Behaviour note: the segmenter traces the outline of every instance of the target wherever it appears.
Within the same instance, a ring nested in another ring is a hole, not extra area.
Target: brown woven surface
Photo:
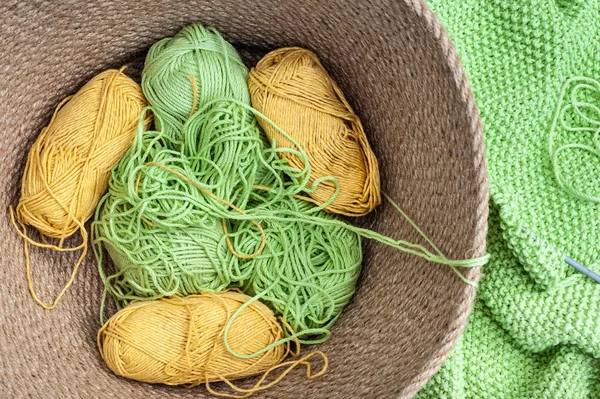
[[[194,21],[214,25],[250,60],[278,46],[297,45],[315,50],[360,115],[380,163],[383,190],[395,198],[451,258],[484,254],[488,197],[480,119],[459,63],[447,36],[421,0],[396,1],[244,0],[169,0],[33,1],[3,0],[0,5],[0,174],[4,188],[0,195],[2,249],[0,267],[0,398],[205,398],[204,388],[188,389],[146,385],[117,378],[105,367],[95,347],[100,289],[95,263],[88,257],[73,286],[55,312],[45,311],[35,304],[27,292],[21,241],[9,223],[7,206],[18,199],[20,179],[28,149],[60,99],[73,92],[96,73],[108,67],[130,63],[138,65],[151,43]],[[321,379],[308,382],[297,371],[271,390],[256,396],[264,398],[376,398],[411,397],[438,368],[463,328],[475,293],[444,266],[434,265],[377,244],[366,243],[364,270],[356,296],[333,330],[333,339],[320,347],[330,356],[330,371]],[[76,256],[34,251],[32,264],[39,291],[46,300],[65,282]],[[383,206],[360,223],[386,234],[415,241],[418,237],[389,206]],[[468,277],[478,279],[478,270],[470,270]]]

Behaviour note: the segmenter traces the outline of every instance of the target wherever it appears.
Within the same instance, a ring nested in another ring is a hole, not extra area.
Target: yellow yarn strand
[[[300,48],[283,48],[268,53],[250,72],[248,81],[253,107],[270,119],[300,145],[305,151],[312,170],[310,183],[320,182],[314,192],[307,193],[319,204],[324,204],[334,196],[334,200],[325,208],[331,212],[349,216],[362,216],[374,209],[381,201],[378,162],[369,144],[360,120],[354,112],[338,86],[329,75],[313,52]],[[279,132],[271,123],[258,116],[258,120],[268,137],[275,140],[278,148],[296,148],[293,142]],[[292,152],[281,152],[280,156],[285,157],[291,165],[301,169],[305,164]],[[335,195],[339,185],[339,194]]]
[[[123,73],[125,66],[119,70],[108,70],[94,77],[75,94],[64,99],[57,107],[49,124],[43,129],[29,152],[24,172],[20,199],[16,208],[10,207],[11,220],[19,235],[23,238],[27,277],[29,289],[36,302],[46,309],[54,309],[72,283],[88,249],[88,234],[83,224],[93,215],[99,200],[106,190],[112,168],[121,158],[130,146],[134,138],[139,116],[146,103],[140,87]],[[32,283],[29,244],[39,247],[64,252],[82,251],[67,282],[50,305],[39,298]],[[81,243],[74,247],[64,248],[64,240],[78,231],[81,236]],[[28,236],[27,226],[35,227],[40,233],[41,243]],[[56,244],[49,243],[48,238],[59,239]],[[151,119],[147,119],[143,122],[148,125]]]
[[[98,348],[107,365],[115,374],[144,382],[193,387],[203,383],[211,394],[229,398],[245,398],[260,390],[268,389],[283,379],[290,371],[299,366],[305,366],[307,378],[317,378],[326,372],[327,358],[322,352],[316,351],[298,359],[281,363],[289,354],[298,358],[299,346],[296,340],[296,351],[292,351],[289,343],[276,345],[284,336],[284,331],[271,310],[259,301],[254,301],[242,309],[230,327],[229,344],[236,353],[251,354],[272,346],[253,358],[233,356],[224,345],[224,330],[232,315],[252,298],[236,290],[229,290],[216,293],[205,292],[199,295],[165,298],[160,300],[137,302],[126,307],[113,316],[98,332]],[[236,379],[259,375],[260,379],[249,388],[241,387],[231,382]],[[225,382],[235,393],[220,392],[213,389],[210,382]],[[319,371],[313,373],[310,360],[316,356],[322,357],[323,365]],[[283,370],[276,378],[269,382],[264,381],[277,370]]]

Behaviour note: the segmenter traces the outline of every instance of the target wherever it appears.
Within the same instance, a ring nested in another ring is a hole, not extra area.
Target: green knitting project
[[[441,369],[418,395],[419,399],[483,399],[600,398],[600,326],[597,321],[600,314],[600,285],[575,271],[563,261],[565,255],[574,258],[589,268],[597,270],[600,227],[600,95],[599,73],[600,2],[595,0],[579,1],[545,0],[519,1],[483,0],[461,1],[430,0],[432,7],[448,30],[461,58],[481,113],[486,139],[486,153],[494,208],[490,215],[489,249],[492,259],[484,269],[476,304],[465,332]]]
[[[480,110],[484,127],[491,195],[499,206],[508,244],[540,288],[550,288],[577,272],[563,261],[564,254],[589,267],[599,261],[600,222],[600,86],[597,81],[600,76],[600,2],[596,0],[467,0],[430,0],[432,9],[440,17],[459,53]]]
[[[418,399],[579,399],[600,397],[600,351],[599,338],[600,326],[597,321],[600,314],[600,285],[584,277],[549,292],[540,291],[508,247],[504,238],[497,211],[492,209],[489,222],[488,249],[491,255],[490,263],[484,268],[477,301],[466,330],[442,367],[417,396]]]

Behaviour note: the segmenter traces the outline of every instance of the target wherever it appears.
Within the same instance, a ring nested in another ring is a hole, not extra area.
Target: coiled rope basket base
[[[380,165],[382,190],[394,198],[451,259],[484,255],[488,197],[481,126],[465,77],[454,50],[442,28],[422,0],[402,0],[397,2],[321,0],[174,0],[29,1],[0,1],[0,186],[0,209],[5,210],[18,199],[22,172],[28,150],[60,100],[104,69],[129,64],[128,74],[139,80],[143,58],[151,44],[193,22],[215,26],[240,52],[250,66],[268,51],[285,46],[300,46],[315,50],[360,117]],[[333,329],[332,339],[316,348],[327,352],[330,370],[321,378],[308,382],[301,371],[293,372],[273,389],[257,394],[256,398],[410,398],[440,366],[465,325],[475,290],[461,281],[450,268],[438,265],[373,242],[365,242],[365,261],[357,293]],[[27,287],[22,241],[12,228],[7,210],[1,217],[0,294],[0,398],[207,398],[206,390],[148,385],[116,377],[105,365],[95,348],[101,285],[92,256],[88,254],[72,287],[54,312],[45,311],[32,300]],[[31,249],[32,278],[42,299],[50,300],[67,281],[78,254]],[[398,239],[420,242],[417,234],[387,202],[367,217],[352,222]],[[469,280],[478,280],[478,269],[464,271]]]

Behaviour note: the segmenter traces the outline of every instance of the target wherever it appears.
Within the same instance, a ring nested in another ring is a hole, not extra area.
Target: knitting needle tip
[[[600,283],[600,275],[597,274],[591,270],[587,268],[571,258],[565,255],[564,260],[565,262],[583,274],[594,280],[595,282]]]

